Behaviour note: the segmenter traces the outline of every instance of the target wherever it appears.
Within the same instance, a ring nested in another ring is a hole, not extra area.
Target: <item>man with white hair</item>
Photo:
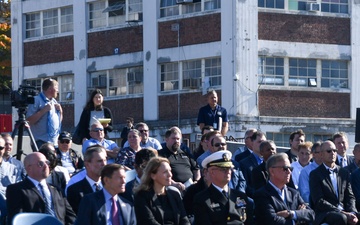
[[[107,164],[114,163],[114,159],[116,158],[117,154],[120,149],[117,144],[113,141],[106,139],[105,138],[105,134],[104,129],[102,125],[98,120],[94,119],[93,119],[90,126],[90,134],[91,138],[85,141],[82,146],[82,152],[84,156],[86,149],[90,146],[95,145],[99,145],[103,146],[106,150],[107,156]]]

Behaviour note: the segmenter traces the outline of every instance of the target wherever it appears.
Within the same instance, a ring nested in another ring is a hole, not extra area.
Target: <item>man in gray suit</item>
[[[134,209],[130,202],[118,195],[119,193],[123,193],[125,190],[125,169],[122,165],[116,164],[110,164],[103,167],[101,174],[101,180],[103,187],[102,191],[100,191],[84,196],[80,204],[75,225],[96,225],[100,224],[125,225],[136,225],[136,219]]]

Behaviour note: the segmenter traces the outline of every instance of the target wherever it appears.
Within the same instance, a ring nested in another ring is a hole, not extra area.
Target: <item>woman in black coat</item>
[[[101,123],[104,127],[105,133],[110,132],[113,130],[112,126],[112,114],[109,108],[103,106],[103,99],[104,99],[102,91],[99,89],[97,89],[92,92],[89,100],[84,108],[82,113],[80,119],[78,126],[78,133],[83,143],[86,139],[90,139],[89,129],[91,118],[95,117],[93,118],[99,119],[104,118],[111,119],[110,123]]]
[[[153,157],[148,163],[141,178],[141,184],[135,189],[134,204],[135,211],[137,222],[138,224],[155,225],[191,225],[188,219],[181,199],[180,192],[168,187],[171,184],[172,176],[169,160],[161,157]]]

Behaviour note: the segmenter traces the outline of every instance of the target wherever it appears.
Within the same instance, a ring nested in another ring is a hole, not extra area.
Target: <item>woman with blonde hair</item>
[[[170,163],[168,159],[160,157],[153,157],[148,163],[142,175],[140,185],[135,189],[134,204],[135,211],[137,222],[138,224],[157,225],[161,224],[166,225],[174,224],[175,225],[191,225],[187,217],[179,191],[170,187],[172,175],[171,170]]]

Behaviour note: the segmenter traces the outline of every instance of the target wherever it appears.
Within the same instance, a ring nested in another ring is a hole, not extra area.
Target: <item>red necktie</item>
[[[115,195],[112,199],[111,216],[112,221],[112,225],[120,225],[120,220],[118,207],[117,202],[115,198]]]

